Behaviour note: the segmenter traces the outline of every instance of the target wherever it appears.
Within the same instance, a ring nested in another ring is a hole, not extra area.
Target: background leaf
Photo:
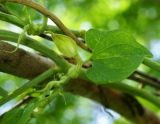
[[[8,112],[3,115],[0,120],[0,123],[5,124],[25,124],[30,120],[31,116],[32,113],[36,106],[36,101],[31,102],[30,104],[28,104],[23,108],[24,107],[15,108]]]
[[[121,80],[127,78],[130,74],[134,72],[135,70],[141,63],[146,56],[151,56],[150,52],[144,47],[138,43],[136,41],[130,34],[120,30],[111,31],[109,32],[102,30],[90,29],[86,34],[86,39],[87,45],[91,48],[92,48],[93,53],[92,58],[93,62],[92,63],[92,67],[88,69],[86,74],[90,80],[91,80],[96,83],[100,84],[108,82],[112,82]]]
[[[8,112],[4,115],[1,117],[0,123],[5,124],[9,124],[13,123],[13,124],[17,122],[18,122],[18,121],[20,117],[23,112],[24,111],[20,108],[15,108],[17,109],[14,109]]]

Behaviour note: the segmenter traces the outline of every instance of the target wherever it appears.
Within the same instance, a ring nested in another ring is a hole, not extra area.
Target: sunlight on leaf
[[[135,70],[141,63],[146,56],[152,56],[150,52],[144,47],[138,43],[136,41],[130,34],[120,30],[111,31],[109,32],[102,30],[90,29],[86,34],[86,39],[87,45],[91,48],[93,52],[92,57],[92,67],[88,69],[86,74],[90,80],[91,80],[96,83],[100,84],[108,82],[112,82],[121,80],[127,78],[130,74],[134,72]]]

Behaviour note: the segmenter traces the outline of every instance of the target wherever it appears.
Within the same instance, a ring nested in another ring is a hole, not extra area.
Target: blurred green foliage
[[[90,124],[89,121],[90,123],[93,119],[93,114],[90,114],[95,110],[91,110],[95,107],[96,107],[96,104],[86,99],[80,97],[74,96],[70,94],[65,94],[64,97],[60,96],[56,98],[47,106],[42,114],[38,114],[38,117],[34,118],[30,121],[30,124],[66,124]]]
[[[57,15],[68,27],[74,29],[89,28],[93,27],[94,28],[100,28],[109,30],[120,29],[130,30],[141,42],[146,42],[142,44],[144,44],[149,41],[155,39],[159,38],[160,36],[159,31],[160,33],[160,22],[159,20],[160,16],[159,11],[160,13],[160,6],[159,8],[160,2],[157,0],[144,0],[52,0],[48,1],[42,0],[34,0],[44,5],[51,11]],[[24,18],[24,15],[23,6],[19,5],[19,6],[11,4],[9,4],[8,7],[13,13]],[[41,18],[40,14],[39,14],[32,9],[29,9],[29,13],[33,13],[31,15],[32,19],[37,20]]]

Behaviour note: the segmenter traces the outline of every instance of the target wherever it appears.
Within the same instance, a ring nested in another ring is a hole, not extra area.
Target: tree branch
[[[65,91],[80,95],[91,99],[100,103],[106,107],[107,107],[116,111],[125,117],[131,120],[136,123],[141,124],[159,124],[160,122],[159,118],[154,114],[141,106],[135,98],[127,94],[124,94],[116,90],[114,90],[104,86],[98,86],[85,80],[77,79],[76,80],[72,80],[69,84],[66,85],[65,90]],[[55,64],[48,59],[40,56],[34,53],[30,53],[23,50],[19,50],[12,54],[7,54],[1,53],[0,56],[0,70],[4,71],[8,73],[11,73],[15,75],[25,77],[30,79],[36,76],[44,71],[54,65]],[[14,49],[12,45],[2,42],[0,42],[0,49],[7,50]],[[7,58],[13,58],[6,61],[4,61],[6,57],[4,56],[7,56]],[[22,60],[25,60],[29,63],[25,64],[21,64],[25,62]],[[39,68],[35,70],[33,69],[28,69],[26,68]],[[30,61],[28,61],[26,56],[29,56],[28,57]],[[23,67],[19,66],[17,65],[23,65]],[[33,62],[31,64],[30,60],[31,61]],[[24,68],[27,69],[24,71]],[[15,70],[16,67],[16,72]]]
[[[104,106],[113,110],[114,110],[119,113],[123,116],[130,120],[136,124],[160,124],[160,120],[156,115],[145,108],[143,107],[142,106],[134,97],[127,94],[124,94],[116,90],[114,90],[104,86],[97,86],[92,83],[82,80],[73,80],[66,88],[65,90],[75,94],[83,96],[99,102],[100,103]]]
[[[60,56],[57,54],[52,50],[51,50],[43,45],[28,37],[25,37],[24,41],[23,39],[23,44],[24,44],[35,49],[36,50],[37,50],[43,54],[44,54],[49,57],[56,62],[56,63],[63,71],[63,72],[67,71],[67,69],[70,65]],[[117,83],[115,86],[115,83],[107,83],[107,86],[115,88],[119,87],[121,91],[134,95],[135,94],[136,96],[140,96],[140,97],[145,99],[151,102],[155,105],[159,107],[160,106],[160,102],[155,96],[148,92],[143,90],[143,91],[138,90],[140,89],[135,88],[123,83]],[[0,38],[4,40],[8,40],[16,42],[17,40],[18,34],[8,31],[2,30],[4,31],[0,30]],[[87,80],[87,78],[85,74],[84,75],[85,71],[82,68],[80,77]]]
[[[18,75],[20,77],[32,79],[34,77],[40,74],[46,70],[47,70],[52,66],[54,66],[54,64],[51,60],[41,56],[38,56],[34,54],[27,52],[21,49],[18,49],[17,51],[11,54],[12,53],[3,52],[1,51],[0,54],[0,69],[1,71],[16,75]],[[1,41],[0,42],[0,50],[5,50],[10,51],[14,50],[15,48],[15,46],[13,46],[5,42]]]
[[[67,61],[64,60],[63,57],[59,56],[57,53],[45,46],[40,43],[39,43],[35,40],[29,37],[25,37],[23,41],[21,41],[21,44],[25,45],[38,51],[45,55],[46,55],[53,60],[54,60],[55,63],[62,68],[63,68],[64,72],[67,71],[70,66]],[[4,30],[0,30],[0,39],[3,40],[8,40],[13,42],[17,42],[19,35],[19,34],[9,31]]]

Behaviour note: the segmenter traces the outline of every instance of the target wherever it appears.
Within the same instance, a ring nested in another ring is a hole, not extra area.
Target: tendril
[[[20,43],[25,39],[25,34],[27,33],[29,35],[39,35],[45,31],[47,24],[48,19],[45,17],[43,17],[43,21],[42,25],[36,24],[34,24],[31,20],[30,16],[28,16],[29,20],[30,20],[29,23],[30,24],[28,24],[25,26],[24,26],[23,30],[20,34],[17,41],[17,45],[15,49],[11,51],[1,50],[0,51],[8,53],[12,53],[16,52],[19,48]]]

